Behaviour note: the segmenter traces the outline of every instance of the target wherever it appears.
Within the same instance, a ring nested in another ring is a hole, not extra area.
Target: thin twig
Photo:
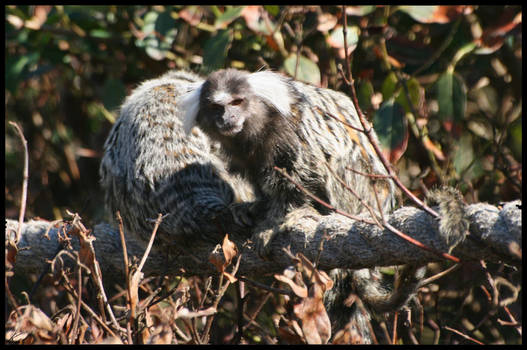
[[[123,255],[125,274],[126,288],[126,292],[128,305],[130,305],[131,296],[129,278],[130,278],[129,273],[129,264],[125,239],[124,233],[123,222],[122,218],[119,211],[117,211],[116,214],[119,224],[119,230],[122,248],[123,250]],[[131,320],[132,319],[128,318],[127,323],[127,328],[126,326],[127,334],[128,344],[133,344],[132,335],[132,330],[131,332],[132,326]]]
[[[93,256],[91,263],[90,269],[93,273],[91,275],[95,283],[99,290],[100,298],[101,301],[105,307],[110,317],[112,323],[116,330],[120,332],[123,330],[118,323],[116,319],[112,309],[105,292],[102,279],[102,273],[98,262],[95,256],[95,250],[91,241],[87,240],[86,238],[89,232],[81,222],[81,217],[76,213],[73,214],[68,211],[68,215],[69,214],[73,216],[72,226],[79,231],[79,239],[82,243],[81,238],[87,244],[92,252]]]
[[[219,285],[220,287],[216,298],[212,306],[216,311],[220,302],[231,283],[227,277],[225,284],[223,286]],[[211,315],[207,320],[201,339],[201,343],[207,343],[209,339],[209,334],[212,324],[213,318],[214,320],[214,315]],[[235,276],[238,270],[241,260],[242,255],[240,254],[234,267],[231,273],[232,276]],[[222,280],[223,272],[220,276],[220,281]]]
[[[72,330],[70,334],[70,344],[74,343],[77,332],[80,315],[81,306],[82,300],[82,269],[79,265],[78,268],[78,277],[77,275],[78,283],[78,293],[77,306],[75,312],[75,316]]]
[[[460,259],[456,257],[446,253],[438,251],[432,248],[427,246],[415,239],[405,234],[397,229],[387,222],[385,221],[382,225],[390,231],[398,236],[403,239],[424,250],[428,251],[440,257],[459,263]]]
[[[20,127],[17,123],[9,121],[9,125],[10,123],[17,131],[24,147],[24,159],[23,182],[21,200],[19,215],[19,224],[17,230],[15,241],[15,244],[19,242],[21,234],[21,230],[24,219],[25,214],[27,197],[28,177],[28,164],[29,160],[27,142]]]
[[[435,218],[439,218],[439,214],[433,210],[409,191],[400,180],[395,173],[387,160],[382,153],[379,146],[373,137],[371,127],[367,121],[359,105],[352,75],[350,68],[350,57],[347,51],[347,41],[345,35],[346,34],[345,29],[347,25],[347,16],[343,15],[344,24],[343,26],[345,53],[346,71],[348,84],[351,92],[351,97],[364,132],[385,168],[392,179],[399,188],[422,209],[426,211]],[[343,12],[345,15],[345,5],[342,5]]]
[[[339,214],[352,219],[358,221],[374,225],[375,222],[368,220],[364,218],[352,215],[348,213],[342,211],[334,207],[313,194],[298,183],[289,175],[285,171],[285,170],[275,166],[273,168],[285,177],[292,183],[301,191],[320,204],[329,209]]]
[[[81,299],[81,304],[84,309],[108,332],[110,336],[114,337],[118,336],[108,327],[104,321],[102,321],[98,315],[83,301]],[[64,287],[68,293],[69,293],[76,299],[78,298],[77,294],[73,288],[70,281],[66,274],[62,269],[61,271],[62,277],[66,283],[67,284],[63,284]]]
[[[243,281],[253,285],[257,287],[268,291],[271,292],[285,295],[292,296],[294,295],[294,292],[290,290],[286,290],[265,285],[265,284],[249,279],[245,277],[242,276],[237,278],[241,281]]]
[[[424,286],[440,278],[453,271],[458,269],[461,265],[459,264],[455,264],[449,268],[420,282],[420,286]]]
[[[463,333],[459,331],[454,329],[447,326],[444,326],[443,328],[450,331],[455,333],[461,336],[466,339],[470,340],[480,345],[485,345],[485,344]]]
[[[146,261],[151,249],[159,226],[162,220],[163,216],[160,212],[155,223],[155,225],[149,242],[141,261],[137,270],[136,273],[141,271]]]
[[[355,190],[354,190],[345,183],[333,170],[326,161],[326,166],[328,169],[342,186],[345,188],[357,198],[362,205],[368,210],[372,218],[376,223],[378,227],[382,227],[381,223],[378,220],[377,216],[376,216],[373,208],[367,203],[357,194]],[[379,212],[383,212],[380,206],[378,206]],[[372,192],[376,193],[375,191]]]
[[[268,300],[273,294],[271,291],[268,291],[265,296],[261,301],[254,311],[251,316],[246,315],[247,319],[248,317],[248,322],[244,325],[243,330],[246,330],[250,325],[254,323],[256,318],[260,312],[261,310]],[[273,281],[270,288],[274,285]],[[241,277],[240,280],[242,280]]]

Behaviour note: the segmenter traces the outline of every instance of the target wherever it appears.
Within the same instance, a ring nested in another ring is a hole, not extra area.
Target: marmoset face
[[[212,73],[203,86],[200,98],[200,111],[197,118],[198,124],[207,132],[212,133],[216,133],[223,136],[232,137],[240,133],[243,129],[245,123],[251,114],[251,100],[252,98],[251,89],[244,75],[238,72],[227,70]]]

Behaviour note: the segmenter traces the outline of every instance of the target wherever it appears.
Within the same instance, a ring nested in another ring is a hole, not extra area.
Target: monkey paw
[[[261,230],[253,235],[253,240],[255,244],[255,249],[258,254],[261,258],[265,260],[269,260],[269,259],[272,254],[271,244],[273,239],[277,234],[276,228],[271,228],[269,229]]]
[[[241,203],[234,203],[229,206],[229,209],[233,219],[234,223],[242,227],[249,227],[254,225],[254,203],[243,202]]]

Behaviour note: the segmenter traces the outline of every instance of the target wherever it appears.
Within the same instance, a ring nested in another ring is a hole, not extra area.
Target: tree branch
[[[312,261],[320,254],[318,267],[322,269],[343,268],[355,269],[376,266],[385,266],[412,263],[422,264],[440,260],[437,256],[412,245],[387,230],[382,231],[378,226],[355,220],[336,214],[324,216],[308,209],[299,209],[289,214],[283,225],[274,228],[280,232],[272,242],[272,254],[267,261],[261,260],[252,247],[252,243],[233,237],[243,255],[238,275],[259,275],[279,272],[292,263],[284,249],[290,247],[291,253],[301,252]],[[521,200],[507,203],[500,209],[488,204],[479,203],[466,206],[470,225],[470,235],[451,253],[463,260],[503,261],[513,265],[521,265]],[[147,260],[143,270],[147,274],[169,275],[184,274],[208,275],[215,272],[215,267],[207,260],[214,246],[210,244],[195,245],[191,248],[176,249],[156,246],[154,241],[154,249]],[[51,228],[48,239],[43,236],[50,223],[45,221],[30,221],[23,224],[15,268],[15,274],[41,271],[46,265],[46,260],[53,257],[59,244],[57,237],[58,228]],[[438,234],[438,222],[424,211],[413,207],[404,207],[397,210],[387,218],[391,225],[436,250],[446,251],[447,247]],[[105,279],[124,280],[123,252],[118,228],[104,223],[95,226],[93,232],[96,238],[93,245]],[[146,245],[127,238],[128,255],[141,257]],[[10,235],[16,234],[18,221],[6,219],[6,242]],[[319,248],[325,234],[331,237],[324,242],[321,254]]]

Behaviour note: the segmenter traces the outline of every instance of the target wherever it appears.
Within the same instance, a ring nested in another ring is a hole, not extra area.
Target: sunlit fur
[[[286,225],[294,209],[314,208],[323,214],[331,212],[299,190],[292,182],[274,170],[275,166],[284,169],[296,183],[333,206],[352,214],[357,214],[367,211],[361,200],[376,210],[388,212],[393,208],[395,200],[395,188],[392,181],[385,179],[375,179],[355,172],[387,175],[386,171],[362,129],[353,104],[347,95],[333,90],[320,88],[291,79],[280,74],[268,71],[252,73],[230,69],[213,72],[199,88],[199,106],[196,110],[198,94],[194,92],[185,99],[191,100],[192,109],[184,113],[187,125],[196,125],[213,139],[220,141],[223,149],[230,159],[231,170],[239,171],[254,185],[259,197],[258,216],[265,217],[257,225],[258,236],[253,238],[257,245],[268,245],[278,225]],[[373,277],[376,271],[367,269],[354,271],[334,270],[331,274],[336,280],[336,287],[326,293],[325,302],[334,326],[342,327],[350,320],[355,320],[360,328],[359,332],[365,342],[371,341],[369,329],[366,325],[370,315],[363,315],[359,310],[343,308],[343,302],[353,289],[371,309],[384,311],[397,309],[406,303],[416,288],[419,277],[412,267],[407,274],[416,278],[404,277],[408,283],[391,291]],[[343,183],[352,188],[355,194],[351,193]],[[234,128],[242,123],[243,129]],[[334,119],[338,118],[350,126]]]
[[[213,217],[234,202],[251,199],[250,187],[238,178],[226,172],[223,161],[214,154],[213,142],[199,130],[195,129],[187,136],[183,130],[178,99],[182,94],[195,90],[203,81],[199,76],[187,72],[173,71],[158,78],[144,82],[134,90],[122,105],[119,117],[112,128],[104,146],[104,154],[100,166],[101,184],[105,194],[105,204],[113,219],[117,210],[122,214],[126,235],[133,235],[144,241],[149,241],[155,221],[159,213],[165,214],[156,239],[165,243],[154,245],[160,247],[176,246],[182,243],[196,244],[200,241],[211,238],[218,241],[223,238]]]

